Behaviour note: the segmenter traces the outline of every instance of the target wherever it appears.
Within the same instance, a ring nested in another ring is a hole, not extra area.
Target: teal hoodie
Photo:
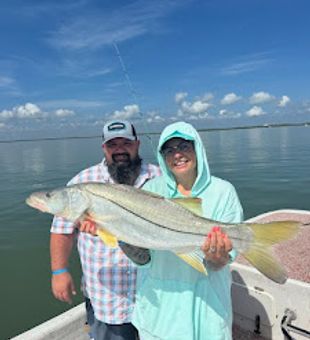
[[[231,278],[228,266],[218,271],[208,270],[207,276],[197,271],[183,261],[173,253],[166,251],[152,251],[152,259],[146,268],[140,268],[138,272],[136,302],[133,317],[133,323],[138,329],[142,340],[227,340],[231,339],[232,312],[230,290],[231,286]],[[144,189],[161,195],[168,198],[183,197],[178,191],[174,177],[167,166],[160,152],[162,145],[169,140],[177,137],[194,141],[197,162],[197,177],[192,189],[192,196],[201,198],[203,216],[219,221],[236,223],[241,221],[243,217],[242,209],[234,187],[228,182],[211,175],[204,146],[198,133],[191,125],[183,122],[179,122],[167,126],[161,134],[157,151],[159,164],[162,172],[162,176],[152,179],[144,185]]]

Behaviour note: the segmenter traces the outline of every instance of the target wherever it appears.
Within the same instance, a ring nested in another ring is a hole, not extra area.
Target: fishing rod
[[[142,121],[142,123],[146,128],[145,121],[145,117],[141,110],[140,109],[140,105],[138,104],[138,100],[137,93],[134,88],[125,64],[121,54],[116,41],[113,41],[113,45],[121,67],[126,83],[129,89],[129,91],[134,101],[134,102],[138,107],[138,113]],[[151,136],[146,131],[145,134],[151,145],[152,150],[156,158],[156,150],[153,143]],[[147,131],[147,129],[144,130]]]

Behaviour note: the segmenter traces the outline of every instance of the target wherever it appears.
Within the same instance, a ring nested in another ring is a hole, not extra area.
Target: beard
[[[112,155],[112,163],[107,165],[109,174],[113,179],[116,183],[121,184],[133,185],[139,175],[142,161],[138,154],[134,159],[130,159],[130,155],[126,153],[120,154]]]

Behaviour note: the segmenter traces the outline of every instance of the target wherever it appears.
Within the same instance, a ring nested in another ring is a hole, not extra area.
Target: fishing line
[[[142,121],[143,126],[144,124],[145,131],[147,131],[146,125],[145,124],[145,120],[146,118],[140,109],[140,106],[138,102],[137,92],[135,90],[133,86],[128,72],[119,49],[116,41],[113,41],[113,45],[121,67],[124,77],[130,93],[134,101],[134,102],[138,107],[139,108],[138,113]],[[146,136],[150,143],[154,155],[156,158],[156,149],[153,143],[151,136],[146,132],[143,134]]]

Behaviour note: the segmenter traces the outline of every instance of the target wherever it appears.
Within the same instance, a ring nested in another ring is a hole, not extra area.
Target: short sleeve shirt
[[[135,301],[137,268],[127,257],[119,247],[113,248],[106,246],[100,238],[87,233],[77,233],[77,242],[83,274],[82,283],[82,289],[85,296],[90,298],[96,319],[111,324],[120,324],[130,322]],[[82,171],[69,181],[68,185],[89,182],[114,183],[103,160],[102,162]],[[54,217],[51,228],[51,233],[64,234],[71,234],[77,230],[75,224],[63,218],[58,217]],[[142,163],[141,172],[134,185],[136,187],[140,187],[145,184],[148,180],[160,174],[159,168],[155,165]]]

